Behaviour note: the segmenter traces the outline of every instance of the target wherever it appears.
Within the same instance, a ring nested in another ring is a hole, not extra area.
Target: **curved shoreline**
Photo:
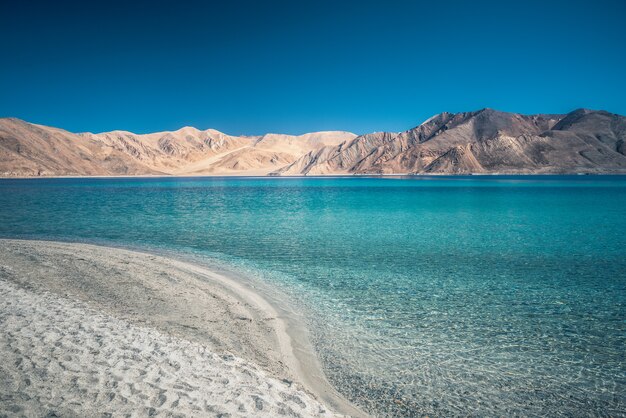
[[[368,415],[356,407],[335,389],[326,378],[318,358],[310,341],[307,328],[296,317],[293,310],[286,306],[281,306],[278,302],[279,298],[270,295],[272,285],[255,281],[253,286],[251,281],[241,277],[234,278],[227,275],[211,270],[206,266],[179,259],[172,255],[164,256],[179,264],[181,268],[186,268],[207,278],[218,282],[244,298],[268,314],[277,318],[274,329],[277,333],[281,351],[286,358],[288,369],[292,371],[298,380],[302,384],[333,411],[353,417],[367,417]],[[280,298],[280,302],[285,302],[285,298]],[[236,275],[230,271],[230,275]]]
[[[252,361],[273,375],[290,384],[293,378],[334,412],[352,416],[367,416],[348,401],[327,381],[317,357],[308,339],[308,331],[294,316],[289,307],[280,304],[270,296],[269,288],[263,290],[247,281],[215,272],[206,266],[184,261],[169,254],[165,256],[145,251],[92,244],[34,240],[0,239],[5,250],[2,255],[6,261],[7,257],[15,259],[20,252],[28,253],[28,247],[34,253],[27,256],[36,257],[36,250],[48,254],[50,260],[46,259],[39,265],[48,264],[47,268],[64,270],[63,264],[70,265],[79,272],[86,267],[79,263],[91,263],[92,273],[106,266],[112,272],[110,284],[78,279],[79,295],[73,294],[64,278],[59,278],[53,283],[34,283],[26,280],[18,285],[43,291],[56,293],[63,297],[72,296],[94,306],[140,324],[147,322],[152,326],[171,335],[191,338],[201,342],[208,337],[214,339],[219,335],[217,346],[232,351],[237,355]],[[180,283],[172,284],[180,293],[190,286],[198,286],[199,292],[203,292],[222,303],[233,318],[245,320],[245,329],[233,331],[240,324],[224,324],[217,330],[208,326],[198,332],[186,330],[207,324],[198,319],[191,322],[179,312],[174,312],[182,305],[196,305],[189,299],[180,299],[180,295],[168,295],[168,286],[151,277],[147,280],[139,274],[137,279],[128,276],[134,269],[154,269],[153,276],[173,274]],[[123,289],[116,289],[121,284],[131,290],[143,280],[141,292],[149,301],[153,296],[161,301],[155,307],[136,300],[124,301]],[[168,296],[179,297],[178,303],[166,307],[163,320],[157,317],[164,304],[168,304]],[[30,260],[22,260],[23,266],[37,263]],[[116,277],[126,274],[122,282]],[[270,328],[273,336],[265,331]],[[231,335],[225,336],[225,330]]]

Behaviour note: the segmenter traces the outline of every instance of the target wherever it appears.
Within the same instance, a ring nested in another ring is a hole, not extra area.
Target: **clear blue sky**
[[[0,116],[12,116],[73,131],[131,130],[138,133],[176,129],[185,125],[218,129],[232,134],[289,133],[336,129],[363,133],[380,130],[399,131],[411,128],[435,113],[473,110],[485,107],[524,113],[563,113],[582,106],[626,114],[626,0],[561,1],[428,1],[240,1],[194,2],[179,0],[142,2],[92,1],[2,2],[0,81]]]

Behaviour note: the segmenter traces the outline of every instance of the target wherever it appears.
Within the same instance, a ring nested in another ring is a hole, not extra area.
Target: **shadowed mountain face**
[[[566,115],[524,115],[500,112],[489,108],[474,112],[452,114],[444,113],[437,115],[415,128],[398,134],[378,133],[364,135],[336,146],[309,153],[292,164],[277,171],[276,174],[377,174],[410,173],[465,174],[474,173],[529,173],[626,172],[626,158],[624,154],[626,137],[626,117],[602,111],[578,110]]]
[[[120,131],[98,134],[75,134],[59,129],[30,124],[16,119],[0,119],[0,176],[77,175],[280,175],[373,174],[431,173],[436,174],[503,173],[611,173],[626,172],[626,117],[606,112],[581,109],[565,115],[523,115],[484,109],[476,112],[442,113],[431,118],[415,128],[399,133],[378,132],[359,136],[345,132],[320,132],[296,136],[273,134],[254,137],[230,136],[214,130],[201,131],[187,127],[177,131],[140,135]]]

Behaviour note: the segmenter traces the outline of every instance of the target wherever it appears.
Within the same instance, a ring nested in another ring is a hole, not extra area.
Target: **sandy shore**
[[[166,416],[332,416],[336,414],[361,415],[326,382],[305,342],[295,340],[288,330],[289,324],[271,304],[241,283],[194,264],[151,254],[91,245],[38,241],[0,240],[0,379],[0,415],[44,416],[53,413],[62,416],[158,415]]]

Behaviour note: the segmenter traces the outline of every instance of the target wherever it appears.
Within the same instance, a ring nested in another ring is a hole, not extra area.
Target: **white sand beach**
[[[346,415],[362,415],[328,385],[314,362],[303,361],[294,348],[298,346],[287,331],[287,324],[267,301],[237,282],[199,266],[157,255],[93,245],[0,239],[0,416],[274,416],[307,417]]]

